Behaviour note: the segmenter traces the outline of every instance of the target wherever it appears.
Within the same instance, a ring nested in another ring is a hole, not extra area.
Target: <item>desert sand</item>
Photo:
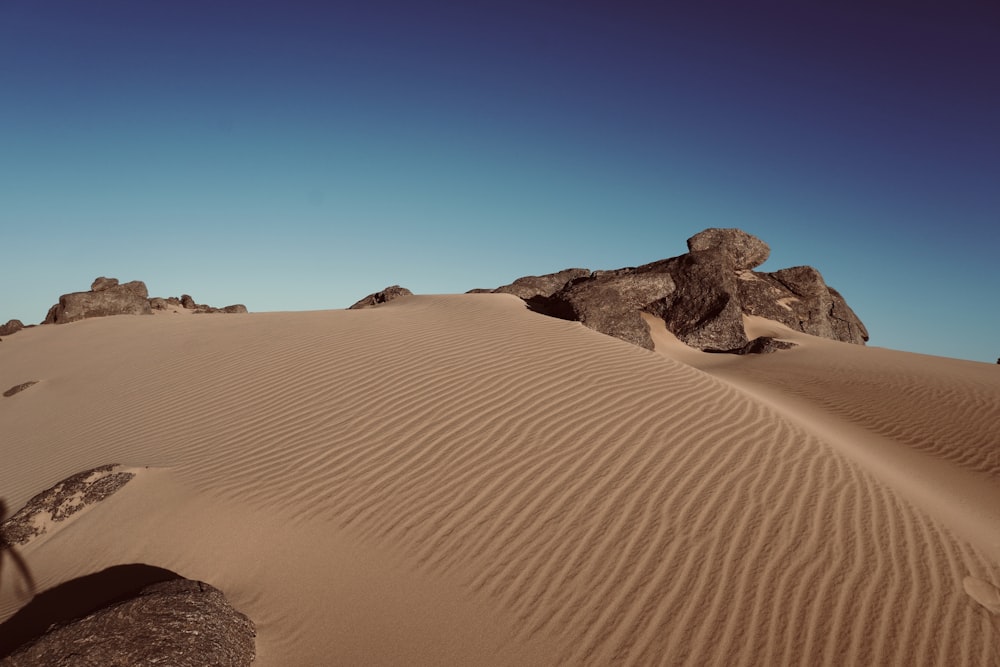
[[[18,551],[41,590],[117,564],[146,563],[211,583],[256,623],[259,665],[320,665],[787,664],[1000,665],[1000,367],[817,339],[764,320],[747,319],[750,335],[770,334],[799,344],[791,350],[755,357],[707,354],[686,347],[651,320],[656,352],[529,311],[514,295],[408,296],[372,309],[227,315],[118,316],[25,330],[0,342],[0,390],[34,379],[39,383],[0,401],[0,496],[11,510],[66,476],[103,464],[118,463],[139,474],[116,494],[67,520]],[[0,580],[0,623],[29,601],[17,568],[4,566]]]

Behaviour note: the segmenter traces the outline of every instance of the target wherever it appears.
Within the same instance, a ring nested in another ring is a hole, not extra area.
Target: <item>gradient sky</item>
[[[763,271],[804,264],[816,266],[869,326],[872,345],[994,363],[1000,352],[1000,11],[996,4],[922,3],[743,3],[597,2],[300,2],[1,0],[0,9],[0,260],[5,276],[0,318],[39,322],[61,293],[86,290],[97,275],[144,280],[153,296],[192,294],[197,301],[219,306],[238,302],[255,311],[339,308],[394,282],[420,293],[462,292],[568,267],[616,268],[681,254],[688,237],[707,227],[739,227],[769,242],[773,252]]]

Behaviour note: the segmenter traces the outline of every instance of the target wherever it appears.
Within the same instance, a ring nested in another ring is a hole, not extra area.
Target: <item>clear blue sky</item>
[[[0,260],[5,275],[0,318],[39,322],[61,293],[85,290],[96,275],[145,280],[153,296],[188,294],[212,306],[243,302],[253,311],[338,308],[394,282],[420,293],[461,292],[573,266],[617,269],[683,253],[686,238],[708,226],[741,227],[773,247],[764,271],[804,264],[815,265],[869,326],[873,345],[992,362],[1000,355],[1000,19],[996,3],[821,3],[521,2],[301,2],[2,0],[0,7]]]

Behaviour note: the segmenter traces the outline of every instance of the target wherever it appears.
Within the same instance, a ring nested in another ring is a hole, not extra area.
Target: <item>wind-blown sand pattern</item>
[[[119,317],[23,331],[0,349],[0,387],[38,377],[38,386],[0,402],[0,494],[12,509],[61,478],[111,460],[146,471],[116,495],[21,551],[41,588],[118,563],[143,562],[214,584],[258,624],[258,664],[899,664],[1000,664],[1000,636],[991,597],[1000,581],[997,522],[1000,368],[822,341],[783,330],[800,348],[753,359],[697,353],[654,331],[658,352],[650,352],[570,323],[530,313],[515,296],[486,294],[406,297],[374,309],[209,317]],[[0,621],[22,605],[9,567],[0,580]],[[911,480],[889,470],[888,461],[920,474]]]

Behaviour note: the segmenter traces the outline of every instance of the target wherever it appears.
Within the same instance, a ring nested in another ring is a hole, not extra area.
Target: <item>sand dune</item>
[[[258,624],[259,664],[1000,664],[994,593],[1000,582],[996,522],[1000,370],[987,365],[830,343],[786,331],[801,347],[755,359],[697,353],[654,331],[659,352],[646,351],[575,324],[531,313],[512,295],[410,296],[370,310],[211,316],[116,317],[24,331],[4,340],[0,354],[0,390],[33,379],[39,383],[0,402],[0,495],[13,509],[62,477],[110,461],[146,471],[115,496],[20,551],[42,588],[119,563],[143,562],[211,582]],[[0,578],[0,621],[23,605],[11,567]]]

